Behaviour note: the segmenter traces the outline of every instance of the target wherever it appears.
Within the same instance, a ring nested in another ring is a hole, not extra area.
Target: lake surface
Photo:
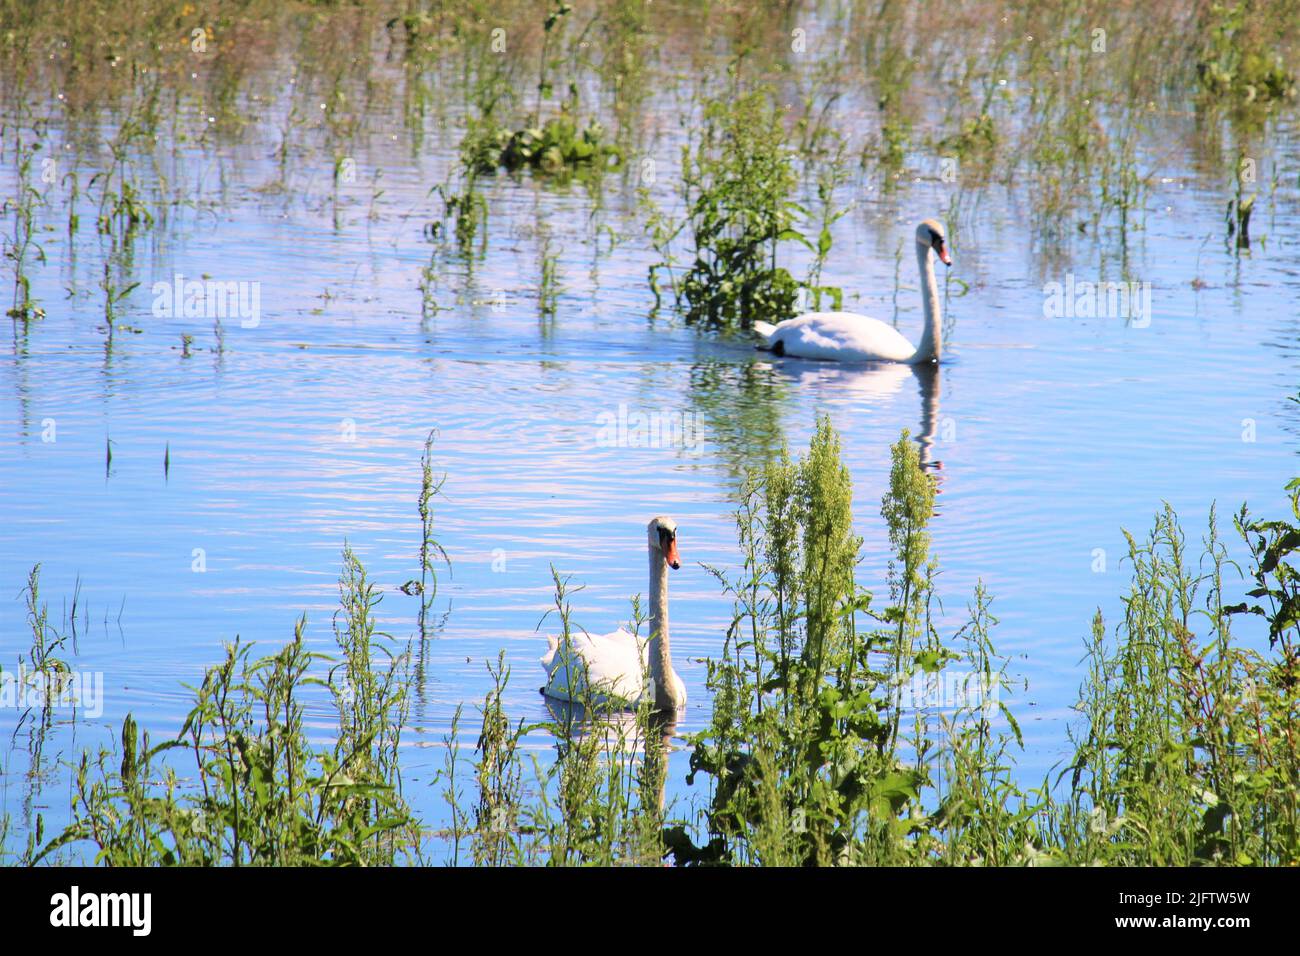
[[[904,368],[834,367],[758,354],[750,339],[697,332],[666,309],[653,318],[645,270],[658,258],[644,236],[634,163],[605,177],[599,194],[526,176],[488,178],[487,254],[472,262],[441,256],[433,315],[422,317],[421,274],[435,250],[423,227],[444,217],[431,185],[447,180],[459,140],[454,115],[415,151],[400,120],[379,112],[356,149],[357,176],[333,202],[331,157],[304,153],[281,189],[268,149],[277,118],[269,114],[243,142],[184,146],[173,154],[195,200],[135,240],[137,288],[119,307],[112,351],[103,330],[103,246],[88,199],[79,232],[68,238],[61,192],[42,213],[47,264],[32,271],[32,293],[48,314],[0,348],[0,664],[12,671],[31,641],[20,592],[34,563],[55,620],[78,600],[77,669],[104,674],[103,714],[56,726],[43,789],[25,801],[27,759],[14,708],[0,709],[4,810],[22,834],[33,809],[63,820],[68,772],[56,761],[115,740],[128,711],[158,739],[180,727],[194,685],[236,634],[268,651],[289,639],[303,612],[314,647],[329,650],[342,545],[349,543],[383,591],[380,625],[402,640],[415,634],[419,600],[397,590],[418,573],[420,458],[425,435],[435,428],[434,467],[448,477],[435,507],[436,535],[450,557],[435,611],[446,618],[421,648],[422,674],[405,739],[407,797],[427,822],[441,820],[441,796],[431,784],[456,707],[466,705],[462,736],[473,740],[491,663],[502,649],[513,671],[506,702],[512,719],[543,720],[540,620],[552,603],[550,565],[573,578],[575,623],[601,633],[628,619],[630,595],[646,592],[645,522],[658,513],[678,520],[684,567],[671,576],[673,654],[690,696],[678,732],[701,730],[711,710],[702,658],[719,653],[731,610],[705,565],[736,566],[733,498],[742,472],[783,441],[798,452],[824,412],[840,432],[854,482],[863,582],[883,592],[888,543],[878,504],[888,481],[889,447],[903,428],[924,436],[941,491],[933,532],[946,634],[959,625],[977,580],[994,595],[995,641],[1027,684],[1010,703],[1027,734],[1019,774],[1031,784],[1069,754],[1066,734],[1092,611],[1116,621],[1127,580],[1121,527],[1142,533],[1164,500],[1175,506],[1195,543],[1216,500],[1223,525],[1243,501],[1262,516],[1282,513],[1300,442],[1300,280],[1295,127],[1280,121],[1269,138],[1282,184],[1256,204],[1253,248],[1239,256],[1224,242],[1225,185],[1181,146],[1190,117],[1159,117],[1142,154],[1154,178],[1127,236],[1078,234],[1072,221],[1048,256],[1015,188],[987,186],[953,223],[943,366],[933,379]],[[948,211],[955,188],[918,159],[893,192],[855,165],[839,195],[856,208],[838,223],[825,280],[846,290],[846,308],[893,319],[896,249],[903,243],[897,327],[915,341],[921,320],[910,242],[916,221]],[[210,318],[155,316],[152,285],[177,275],[259,284],[260,316],[255,328],[227,318],[220,353]],[[1045,283],[1119,278],[1124,259],[1129,277],[1150,284],[1151,319],[1044,317]],[[611,440],[601,423],[637,413],[665,415],[688,439],[670,448]],[[675,176],[683,129],[660,114],[642,148]],[[555,317],[538,316],[543,235],[559,262]],[[689,802],[684,752],[674,754],[669,793]],[[324,740],[333,715],[322,705],[313,718]],[[666,173],[651,191],[666,204],[673,188]],[[57,124],[47,132],[54,155],[65,143]]]

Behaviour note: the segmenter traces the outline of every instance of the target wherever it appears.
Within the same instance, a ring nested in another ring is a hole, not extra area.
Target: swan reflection
[[[648,791],[656,794],[659,810],[663,810],[665,805],[667,756],[673,750],[677,729],[677,716],[675,711],[647,711],[644,723],[639,725],[636,712],[605,707],[593,708],[590,712],[581,703],[543,696],[547,710],[555,722],[556,748],[562,757],[567,748],[578,742],[591,746],[610,759],[630,758],[634,765],[640,756],[641,776]]]
[[[944,464],[934,456],[941,424],[940,407],[941,366],[935,363],[911,365],[896,363],[846,364],[786,358],[772,363],[771,367],[790,380],[800,393],[815,395],[827,404],[848,403],[870,405],[881,404],[898,394],[909,379],[915,381],[920,398],[920,422],[915,438],[919,446],[920,464],[928,471],[940,473]]]

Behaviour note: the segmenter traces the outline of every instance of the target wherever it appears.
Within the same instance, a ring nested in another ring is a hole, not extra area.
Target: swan
[[[752,328],[766,340],[763,347],[778,355],[842,362],[895,362],[915,365],[939,360],[941,352],[941,314],[933,264],[932,251],[947,266],[951,266],[943,226],[935,220],[927,219],[916,227],[916,252],[922,283],[921,289],[925,323],[920,345],[915,347],[893,327],[879,320],[849,312],[822,312],[805,314],[776,324],[755,321]]]
[[[624,628],[606,635],[570,634],[567,644],[548,634],[548,653],[539,660],[549,677],[541,692],[554,699],[578,703],[599,702],[632,707],[649,700],[658,711],[679,711],[686,705],[685,685],[672,666],[669,643],[668,594],[667,570],[680,568],[676,524],[671,518],[660,516],[651,519],[647,528],[650,586],[650,638],[645,644]]]

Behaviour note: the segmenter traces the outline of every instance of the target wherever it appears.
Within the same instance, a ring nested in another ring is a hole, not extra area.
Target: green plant
[[[1293,592],[1297,572],[1286,560],[1300,540],[1300,529],[1281,521],[1252,521],[1243,508],[1236,525],[1254,553],[1252,597],[1267,603],[1225,605],[1225,574],[1234,568],[1218,535],[1213,510],[1199,560],[1193,562],[1174,512],[1166,505],[1145,541],[1128,536],[1133,582],[1113,644],[1098,613],[1089,647],[1089,674],[1076,705],[1085,718],[1071,766],[1071,794],[1065,814],[1064,850],[1071,861],[1153,865],[1236,864],[1293,865],[1299,856],[1296,780],[1300,771],[1295,735],[1300,664],[1297,660]],[[1272,658],[1242,646],[1231,630],[1233,615],[1258,615],[1268,621]],[[1300,521],[1300,483],[1292,482],[1293,510]]]
[[[463,178],[460,193],[453,193],[450,188],[442,185],[435,186],[431,192],[437,192],[443,200],[446,215],[454,220],[454,233],[457,247],[461,254],[468,258],[473,252],[475,240],[481,229],[484,235],[482,248],[486,249],[486,228],[488,209],[486,201],[476,188],[476,177],[472,172]],[[432,302],[431,296],[435,277],[430,270],[425,272],[424,309],[426,315],[437,310],[436,303]]]
[[[445,473],[435,476],[432,461],[432,448],[437,432],[431,429],[425,440],[421,461],[421,487],[417,506],[421,524],[421,541],[419,553],[420,578],[408,581],[399,588],[408,595],[419,595],[421,602],[418,620],[421,636],[427,636],[427,615],[437,596],[439,562],[450,571],[450,559],[434,534],[433,500],[440,494],[447,477]]]
[[[1296,98],[1296,75],[1285,66],[1280,50],[1273,46],[1274,34],[1280,25],[1258,11],[1250,0],[1235,0],[1235,2],[1213,2],[1199,10],[1198,36],[1203,38],[1196,66],[1197,74],[1203,93],[1211,99],[1232,99],[1246,103]]]
[[[341,594],[343,606],[334,628],[342,657],[327,683],[339,714],[339,732],[332,748],[312,746],[304,723],[306,694],[323,683],[310,672],[326,658],[307,650],[304,639],[305,619],[299,621],[292,641],[275,654],[254,660],[239,639],[227,647],[224,662],[209,669],[194,695],[194,705],[177,736],[155,744],[128,714],[122,725],[120,755],[101,748],[96,758],[84,751],[75,769],[71,824],[36,854],[37,861],[81,840],[95,845],[97,862],[113,865],[289,865],[393,863],[412,854],[417,846],[415,821],[402,798],[396,759],[405,712],[405,651],[377,662],[371,611],[378,597],[352,553],[345,549]],[[181,775],[167,758],[190,761]]]
[[[903,104],[902,98],[910,83],[915,61],[902,47],[892,42],[886,36],[882,43],[883,49],[876,57],[872,70],[876,86],[877,106],[880,112],[880,139],[875,158],[886,175],[884,181],[887,186],[893,183],[905,162],[912,129],[912,121]]]
[[[671,734],[667,716],[653,712],[649,701],[642,701],[630,711],[623,709],[630,702],[616,702],[600,697],[598,689],[585,680],[578,700],[549,702],[553,720],[539,726],[554,738],[556,759],[548,767],[536,762],[537,798],[526,813],[534,843],[530,852],[552,865],[584,865],[645,864],[659,861],[665,853],[661,833],[665,809],[663,805],[668,739]],[[573,623],[569,581],[553,569],[554,605],[542,622],[555,615],[561,631],[557,641],[566,657],[572,657]],[[646,619],[638,597],[632,598],[632,634],[639,636]],[[649,672],[642,675],[643,686],[649,682]]]
[[[564,0],[552,0],[551,8],[543,22],[543,42],[539,58],[538,81],[536,87],[537,94],[536,107],[532,118],[535,126],[541,111],[541,101],[550,97],[552,93],[552,85],[547,79],[547,70],[550,65],[548,55],[553,33],[560,32],[555,29],[561,27],[564,20],[572,11],[572,6]]]
[[[703,827],[710,840],[699,848],[678,831],[671,842],[679,862],[790,863],[883,862],[905,859],[913,836],[927,828],[920,801],[930,779],[919,737],[912,743],[913,761],[906,760],[899,739],[899,689],[919,672],[934,673],[959,656],[938,644],[927,621],[931,568],[926,530],[933,502],[933,481],[921,468],[915,446],[905,434],[894,448],[894,469],[882,509],[895,550],[890,605],[881,613],[871,612],[871,595],[857,587],[855,576],[860,541],[852,531],[851,482],[841,462],[838,437],[823,418],[803,460],[793,463],[783,456],[746,487],[737,519],[745,565],[738,579],[715,572],[737,604],[722,659],[710,662],[709,683],[715,698],[710,729],[694,738],[690,775],[708,774],[713,792]]]
[[[110,343],[113,339],[116,326],[116,309],[140,283],[136,282],[131,283],[124,288],[119,289],[114,281],[110,264],[105,261],[100,286],[104,296],[104,318]]]
[[[510,673],[501,652],[495,665],[488,668],[493,685],[483,704],[481,730],[476,746],[476,780],[479,796],[474,812],[474,828],[472,834],[473,857],[476,865],[499,866],[523,862],[523,852],[520,839],[520,816],[523,799],[523,770],[518,748],[528,729],[521,721],[513,725],[506,713],[503,700]]]
[[[11,691],[24,684],[26,705],[19,715],[14,730],[15,741],[22,728],[27,727],[27,749],[30,760],[27,778],[38,786],[45,771],[45,741],[54,721],[54,710],[60,704],[70,702],[75,706],[76,700],[71,694],[72,667],[65,657],[71,649],[68,634],[59,632],[51,622],[47,604],[42,601],[40,593],[40,565],[36,564],[29,572],[26,586],[22,592],[31,642],[26,655],[19,655],[17,675],[11,675]],[[25,858],[30,860],[35,846],[30,840]]]
[[[970,158],[986,159],[997,150],[998,138],[995,123],[991,115],[985,111],[978,116],[965,118],[957,132],[942,138],[936,144],[936,148],[942,152],[963,161]]]
[[[890,480],[881,508],[892,546],[888,604],[879,610],[856,582],[860,542],[853,530],[851,485],[833,428],[822,418],[802,460],[779,455],[744,486],[736,519],[742,559],[738,574],[715,573],[735,606],[721,656],[707,663],[713,710],[707,729],[690,737],[690,783],[706,777],[709,797],[696,818],[674,818],[663,799],[671,725],[644,705],[629,713],[592,698],[560,706],[544,725],[513,720],[504,706],[510,673],[502,654],[494,664],[475,751],[472,808],[461,808],[457,711],[440,780],[452,824],[438,835],[456,864],[467,840],[476,864],[647,864],[667,855],[679,864],[1294,864],[1300,857],[1296,689],[1300,684],[1300,575],[1291,562],[1300,545],[1300,478],[1291,484],[1293,520],[1256,520],[1243,510],[1235,522],[1252,553],[1248,602],[1225,604],[1232,564],[1212,518],[1199,559],[1191,557],[1172,509],[1161,511],[1147,539],[1128,538],[1133,579],[1113,640],[1098,613],[1089,638],[1073,757],[1053,783],[1026,792],[1013,777],[1020,729],[1001,691],[1011,690],[1006,660],[995,651],[990,596],[978,585],[964,626],[943,640],[931,619],[935,574],[928,533],[935,488],[907,434],[893,446]],[[179,735],[156,744],[127,716],[117,751],[84,752],[74,767],[71,824],[46,844],[41,814],[28,828],[27,864],[57,858],[83,840],[96,847],[96,861],[113,865],[386,864],[421,857],[422,834],[401,793],[401,731],[408,719],[409,649],[375,630],[376,591],[355,556],[345,548],[334,662],[307,650],[302,619],[290,644],[259,660],[238,639],[206,674]],[[69,669],[38,593],[34,568],[27,588],[33,667],[58,675]],[[332,745],[312,746],[305,728],[306,703],[319,687],[330,696],[339,721]],[[1238,615],[1267,624],[1268,653],[1245,647],[1231,629]],[[554,761],[533,760],[534,782],[525,779],[524,739],[543,731],[554,741]],[[553,570],[561,641],[574,639],[569,581]],[[633,633],[645,622],[637,598],[632,601]]]
[[[703,108],[703,127],[695,151],[683,147],[681,196],[687,212],[684,221],[669,229],[661,218],[651,218],[650,228],[663,261],[650,268],[650,282],[658,295],[657,273],[666,270],[687,322],[713,328],[749,327],[756,320],[777,322],[794,314],[801,287],[820,294],[810,283],[797,281],[777,259],[782,246],[792,242],[803,246],[823,261],[829,250],[829,231],[816,247],[796,228],[805,211],[795,201],[796,176],[780,113],[768,91],[760,90],[732,98],[713,100]],[[684,231],[690,232],[693,262],[680,279],[674,274],[669,246]]]
[[[544,327],[549,327],[555,320],[558,303],[559,287],[558,256],[551,251],[551,242],[549,233],[545,233],[539,245],[540,265],[540,276],[538,290],[538,315]]]
[[[24,322],[44,316],[44,312],[31,297],[30,281],[26,271],[29,257],[34,253],[36,261],[44,263],[45,255],[42,245],[34,241],[36,230],[34,215],[36,206],[44,203],[43,195],[31,184],[32,164],[40,147],[40,143],[26,144],[19,130],[15,137],[16,194],[12,199],[6,198],[1,208],[4,213],[14,212],[13,233],[5,237],[3,254],[12,264],[14,287],[11,305],[6,314],[13,319]]]
[[[621,164],[621,150],[606,141],[606,132],[602,124],[593,118],[581,129],[567,110],[538,124],[511,132],[489,120],[474,122],[462,143],[463,164],[478,174],[491,173],[502,167],[511,173],[526,168],[542,174],[564,177],[581,168],[601,171]]]

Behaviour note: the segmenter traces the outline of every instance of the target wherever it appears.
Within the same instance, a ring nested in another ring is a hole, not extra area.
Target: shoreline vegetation
[[[84,850],[104,865],[648,865],[667,860],[679,865],[1292,865],[1299,863],[1300,577],[1291,557],[1300,549],[1300,478],[1289,486],[1295,523],[1253,519],[1243,507],[1233,522],[1254,556],[1245,570],[1230,563],[1213,514],[1197,554],[1167,505],[1144,538],[1127,535],[1133,573],[1122,621],[1092,620],[1070,738],[1073,754],[1032,790],[1014,781],[1020,728],[1003,692],[1013,688],[1007,660],[996,652],[993,597],[977,585],[963,627],[942,635],[931,621],[938,565],[928,546],[935,487],[906,431],[893,447],[890,480],[880,510],[892,547],[887,594],[870,594],[857,585],[859,548],[839,436],[822,418],[803,458],[782,455],[747,479],[735,517],[742,565],[710,569],[735,612],[719,655],[707,661],[712,714],[706,730],[679,740],[662,713],[606,711],[596,704],[553,709],[549,722],[530,725],[509,715],[503,702],[511,674],[503,653],[489,669],[493,687],[478,708],[477,738],[470,748],[459,710],[435,781],[451,824],[436,831],[422,826],[403,798],[400,735],[412,686],[411,647],[375,630],[374,611],[382,596],[345,546],[331,656],[304,647],[302,619],[290,644],[263,657],[237,639],[192,691],[192,709],[176,737],[157,740],[127,715],[118,748],[83,753],[73,767],[70,826],[46,836],[39,815],[25,850],[2,847],[10,863],[57,864]],[[39,596],[39,567],[26,591],[33,639],[28,665],[54,688],[71,670],[65,636],[57,633]],[[306,729],[304,697],[323,688],[338,715],[332,747],[314,745]],[[674,746],[689,750],[691,807],[664,806],[666,754]],[[556,572],[554,616],[563,642],[572,634],[571,582]],[[1268,622],[1268,651],[1248,650],[1233,632],[1243,614]],[[553,738],[554,762],[526,761],[522,739],[539,730]],[[1230,574],[1249,577],[1248,602],[1225,605]],[[28,734],[36,747],[50,724],[49,710],[32,714]],[[639,601],[633,601],[633,633],[647,638]]]

